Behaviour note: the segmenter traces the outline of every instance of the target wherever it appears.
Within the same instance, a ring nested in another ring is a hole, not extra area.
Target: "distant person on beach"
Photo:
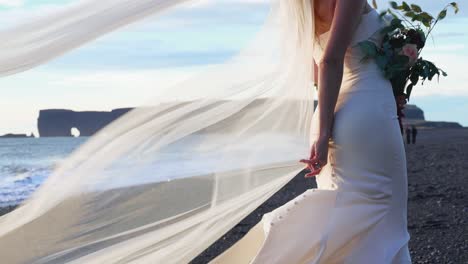
[[[407,144],[411,144],[411,135],[412,131],[409,126],[406,128],[405,134],[406,132],[406,138]]]
[[[416,143],[416,139],[418,132],[417,128],[413,125],[411,130],[412,138],[412,143],[414,144]]]

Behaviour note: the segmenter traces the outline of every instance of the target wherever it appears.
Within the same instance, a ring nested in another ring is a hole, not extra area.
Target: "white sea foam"
[[[30,171],[15,175],[5,176],[1,177],[0,182],[0,207],[3,207],[12,205],[16,205],[20,203],[29,197],[42,183],[47,177],[50,173],[51,170],[44,168],[35,168]]]
[[[43,138],[31,139],[0,139],[0,207],[18,205],[30,196],[47,178],[51,173],[54,167],[65,157],[73,151],[76,147],[82,143],[86,139],[62,138]]]

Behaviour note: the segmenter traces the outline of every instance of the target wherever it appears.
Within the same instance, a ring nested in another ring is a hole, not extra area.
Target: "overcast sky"
[[[152,19],[113,33],[68,54],[45,65],[24,73],[0,79],[0,135],[11,132],[18,133],[36,132],[36,121],[39,109],[52,108],[63,108],[77,110],[109,110],[115,108],[140,105],[160,87],[166,86],[196,71],[203,66],[223,62],[238,51],[260,27],[268,11],[268,1],[260,0],[203,0],[190,8],[178,9],[157,19]],[[415,88],[411,102],[420,106],[425,110],[427,119],[434,120],[457,121],[468,127],[468,48],[468,18],[464,3],[459,3],[462,10],[456,17],[449,12],[448,18],[439,25],[434,35],[434,43],[430,41],[422,56],[432,61],[448,72],[449,76],[431,84]],[[6,27],[28,17],[50,11],[73,0],[0,0],[0,27]],[[423,8],[435,13],[444,6],[445,1],[414,0],[409,2],[420,3]],[[378,1],[381,8],[387,7],[387,1]]]

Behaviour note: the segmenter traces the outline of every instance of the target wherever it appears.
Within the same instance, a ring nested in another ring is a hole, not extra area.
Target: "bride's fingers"
[[[306,165],[305,169],[309,170],[310,171],[316,170],[315,169],[313,164],[306,163]]]
[[[322,169],[317,169],[319,170],[312,170],[309,174],[308,172],[305,176],[305,178],[309,178],[313,177],[317,175],[321,172]]]
[[[307,164],[306,165],[305,169],[306,169],[310,171],[314,170],[313,169],[313,166],[312,168],[311,164],[308,163],[302,160],[299,162]]]
[[[301,159],[300,162],[302,163],[311,164],[312,162],[312,160],[310,159]]]
[[[306,163],[306,168],[311,172],[305,175],[306,178],[314,176],[319,173],[324,165],[322,162],[321,162],[316,158],[310,160],[306,159],[302,159],[301,162]]]
[[[319,159],[315,156],[312,157],[308,159],[301,159],[300,162],[307,163],[311,163],[319,161],[317,160]]]
[[[307,159],[301,159],[300,161],[301,163],[305,163],[309,165],[316,165],[314,164],[319,163],[321,164],[319,160],[318,159],[314,157],[315,158]]]
[[[308,159],[301,159],[299,162],[307,164],[309,169],[310,169],[310,166],[311,168],[313,164],[317,162],[315,159],[316,155],[315,154],[315,145],[312,145],[311,151],[310,154],[310,158]]]

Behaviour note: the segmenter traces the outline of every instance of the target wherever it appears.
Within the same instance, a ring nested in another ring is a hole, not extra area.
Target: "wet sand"
[[[468,129],[436,129],[434,130],[420,130],[417,144],[407,146],[409,192],[408,211],[408,226],[411,237],[409,245],[413,263],[468,263],[468,198],[467,194],[468,184]],[[298,175],[294,179],[199,256],[192,263],[206,263],[228,248],[243,236],[261,219],[262,215],[277,208],[306,190],[316,186],[313,179],[304,180],[303,175]],[[0,215],[7,213],[15,208],[0,208]]]

